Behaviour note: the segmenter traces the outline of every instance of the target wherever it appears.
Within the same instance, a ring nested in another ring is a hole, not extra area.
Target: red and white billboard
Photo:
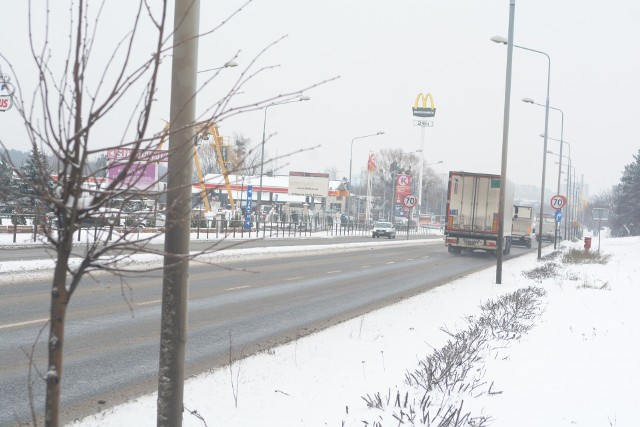
[[[412,176],[407,174],[396,174],[396,201],[395,199],[396,204],[403,204],[404,197],[411,194],[411,180]]]

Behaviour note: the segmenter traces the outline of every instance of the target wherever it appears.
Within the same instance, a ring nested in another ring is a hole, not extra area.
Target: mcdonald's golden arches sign
[[[413,116],[430,118],[435,116],[436,109],[434,103],[433,96],[429,93],[424,94],[419,93],[416,98],[412,110]],[[427,102],[429,101],[430,108],[427,107]]]

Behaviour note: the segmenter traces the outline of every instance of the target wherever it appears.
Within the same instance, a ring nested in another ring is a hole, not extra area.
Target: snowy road
[[[241,249],[234,262],[218,266],[192,264],[190,281],[189,336],[187,354],[189,375],[201,372],[228,361],[230,334],[234,353],[250,354],[289,340],[427,289],[495,262],[495,257],[480,254],[458,257],[449,255],[439,240],[429,242],[377,242],[347,250],[344,244],[306,255],[297,247],[288,256],[279,258],[259,257],[244,262]],[[63,403],[67,417],[94,412],[103,400],[112,404],[155,389],[158,360],[158,331],[160,315],[161,275],[156,272],[128,278],[125,284],[112,280],[88,281],[82,286],[71,302],[66,333]],[[27,415],[27,361],[22,349],[29,350],[39,330],[45,325],[48,306],[47,279],[19,285],[0,285],[1,299],[0,349],[3,355],[0,376],[0,407],[13,409],[23,421]],[[44,370],[46,357],[44,344],[36,346],[36,362],[39,369]],[[44,395],[41,381],[37,379],[35,395],[39,408]],[[15,420],[13,413],[3,413],[0,425],[4,426]]]

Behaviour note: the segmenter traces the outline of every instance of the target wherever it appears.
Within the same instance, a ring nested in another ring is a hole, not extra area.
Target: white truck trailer
[[[501,182],[501,176],[488,174],[457,171],[450,171],[449,176],[447,206],[447,219],[445,229],[445,242],[449,252],[459,254],[463,249],[470,250],[483,250],[489,252],[496,253],[497,249],[499,221],[500,219],[499,206]],[[513,184],[507,179],[505,187],[505,201],[506,215],[504,215],[503,240],[502,248],[505,255],[510,252],[511,242],[512,214],[514,190]]]
[[[531,241],[532,225],[535,216],[533,211],[533,207],[514,205],[513,208],[513,216],[512,227],[511,244],[524,246],[527,248],[531,248]]]

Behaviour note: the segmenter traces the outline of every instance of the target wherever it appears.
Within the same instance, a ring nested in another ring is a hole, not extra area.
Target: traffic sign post
[[[566,197],[562,195],[555,195],[551,198],[550,203],[552,208],[556,210],[560,210],[566,205],[567,201]]]
[[[562,218],[562,211],[560,210],[556,210],[554,215],[555,217],[555,222],[557,223],[561,222]]]
[[[417,202],[417,198],[416,196],[412,194],[409,194],[404,197],[403,202],[404,206],[408,208],[412,208],[416,206]]]
[[[407,229],[407,240],[409,240],[409,234],[410,224],[412,212],[412,208],[416,206],[417,202],[417,198],[414,194],[409,194],[404,197],[403,202],[404,206],[408,208]]]

